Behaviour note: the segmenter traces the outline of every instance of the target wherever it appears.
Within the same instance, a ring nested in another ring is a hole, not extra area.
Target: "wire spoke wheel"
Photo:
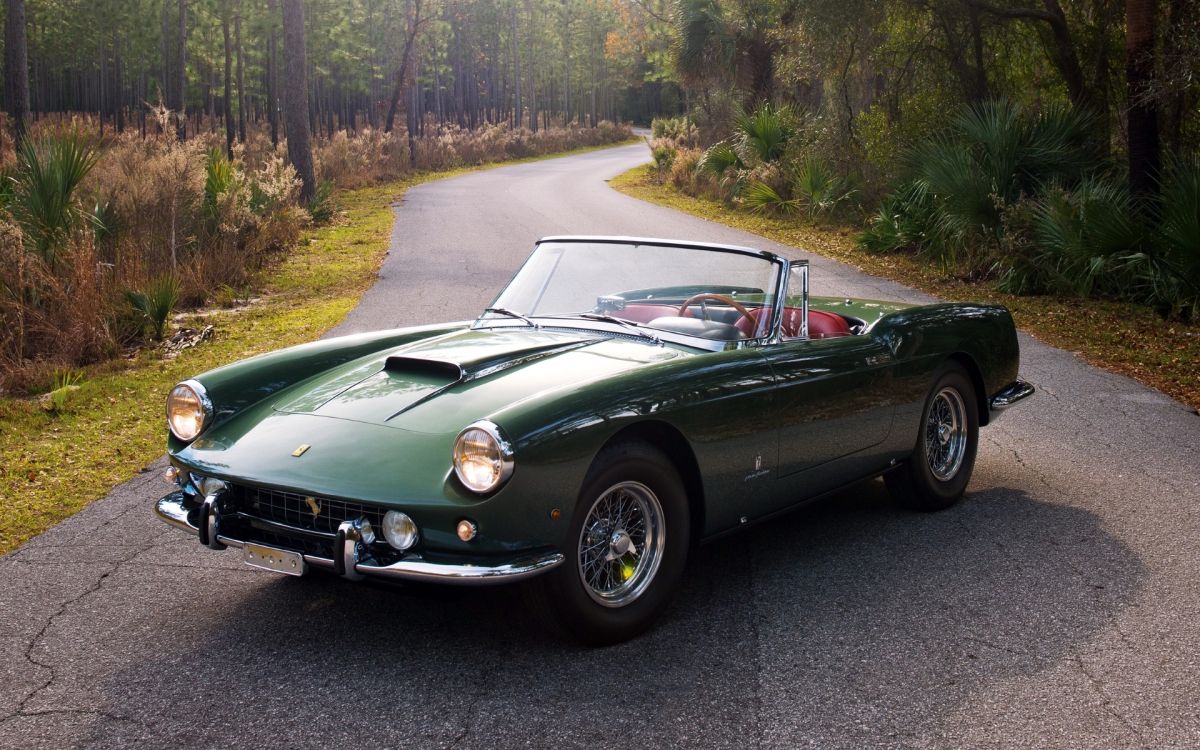
[[[930,471],[935,478],[943,482],[951,480],[957,474],[963,463],[967,445],[967,421],[966,408],[961,394],[954,387],[947,387],[940,390],[932,400],[926,418],[924,430],[925,452]]]
[[[653,581],[662,560],[666,534],[664,515],[659,499],[649,487],[638,482],[626,481],[612,486],[600,495],[588,512],[581,529],[578,547],[578,571],[586,592],[596,603],[613,608],[626,606],[640,597]]]

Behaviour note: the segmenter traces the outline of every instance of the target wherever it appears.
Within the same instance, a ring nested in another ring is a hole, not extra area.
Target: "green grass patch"
[[[306,231],[301,243],[265,273],[253,302],[238,308],[196,311],[176,320],[177,325],[200,329],[213,324],[215,337],[168,360],[158,349],[144,350],[134,358],[108,362],[90,369],[50,400],[0,399],[0,555],[9,551],[106,494],[115,485],[131,478],[163,453],[165,440],[164,398],[175,382],[238,359],[315,339],[341,321],[374,280],[388,248],[394,215],[390,205],[416,184],[473,171],[511,165],[511,161],[443,172],[419,174],[404,180],[335,194],[338,213],[335,223]],[[518,162],[537,161],[563,155],[551,154],[523,159]],[[614,147],[610,144],[565,153],[578,153]]]
[[[1049,344],[1072,352],[1095,366],[1130,377],[1170,395],[1195,409],[1200,407],[1200,324],[1165,321],[1146,306],[1089,299],[1010,295],[998,291],[988,282],[975,282],[946,276],[914,255],[896,254],[876,255],[859,249],[854,241],[861,228],[852,226],[814,227],[798,219],[745,212],[715,200],[693,197],[656,182],[650,169],[642,165],[613,179],[609,185],[631,196],[740,229],[846,263],[871,274],[895,280],[947,300],[993,302],[1009,307],[1020,329]]]

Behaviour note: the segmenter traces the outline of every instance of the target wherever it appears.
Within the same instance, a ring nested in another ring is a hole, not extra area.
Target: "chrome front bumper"
[[[520,557],[498,565],[432,562],[414,554],[392,564],[377,564],[365,556],[353,523],[345,522],[337,535],[334,547],[342,553],[335,559],[303,554],[306,565],[327,569],[350,579],[367,577],[458,585],[483,585],[507,583],[526,579],[545,572],[561,564],[565,558],[559,553]],[[242,548],[247,542],[222,534],[218,515],[215,511],[216,500],[210,497],[198,511],[190,511],[184,506],[182,492],[175,492],[160,499],[155,506],[155,513],[159,519],[170,525],[197,536],[202,543],[214,549],[229,547]]]
[[[1027,382],[1018,379],[990,398],[990,421],[994,421],[1002,415],[1004,411],[1026,399],[1035,393],[1035,387]]]

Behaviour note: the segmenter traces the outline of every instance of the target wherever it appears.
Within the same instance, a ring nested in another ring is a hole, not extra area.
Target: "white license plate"
[[[302,554],[295,552],[246,542],[243,547],[243,562],[254,567],[294,576],[304,575],[308,570]]]

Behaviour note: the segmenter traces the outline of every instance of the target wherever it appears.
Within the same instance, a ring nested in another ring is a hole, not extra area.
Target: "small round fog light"
[[[418,528],[414,521],[405,513],[393,510],[386,513],[383,519],[383,534],[389,545],[400,551],[408,550],[418,539]]]
[[[463,519],[458,522],[456,530],[457,535],[462,541],[467,542],[471,541],[477,534],[477,527],[475,523],[467,519]]]

